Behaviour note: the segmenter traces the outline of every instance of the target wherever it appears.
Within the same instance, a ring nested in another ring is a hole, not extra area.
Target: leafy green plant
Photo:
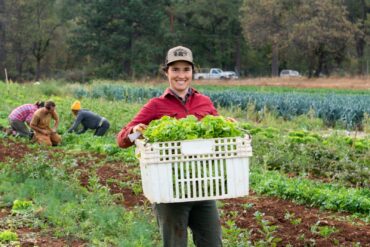
[[[131,188],[135,195],[138,195],[143,193],[142,187],[140,183],[133,183]]]
[[[354,213],[368,214],[370,209],[369,189],[363,188],[348,188],[343,186],[332,184],[323,183],[302,178],[289,178],[277,172],[269,171],[254,170],[251,173],[250,179],[251,187],[255,192],[280,197],[284,199],[291,199],[299,203],[319,207],[330,210],[342,211],[346,211]]]
[[[242,136],[242,131],[237,126],[237,124],[228,120],[221,116],[216,116],[208,115],[199,122],[194,115],[190,115],[185,118],[179,119],[173,118],[168,116],[164,116],[157,120],[152,121],[144,133],[144,137],[148,139],[151,142],[160,142],[169,141],[188,140],[202,138],[206,139],[210,138],[229,137]]]
[[[223,245],[226,247],[246,247],[253,246],[250,240],[250,234],[252,230],[242,229],[238,227],[237,226],[233,220],[228,220],[225,222],[225,226],[222,226],[223,240]]]
[[[245,209],[249,209],[253,208],[254,204],[255,203],[244,203],[246,204],[242,204],[242,207]]]
[[[319,221],[312,225],[310,229],[312,233],[318,234],[319,235],[323,237],[328,237],[332,234],[338,231],[335,227],[329,226],[320,226],[321,222]]]
[[[257,242],[257,245],[261,246],[277,246],[278,243],[282,241],[282,239],[274,236],[278,227],[273,225],[267,220],[263,219],[264,213],[257,211],[254,214],[256,220],[261,228],[259,231],[264,237],[264,239]]]
[[[0,243],[7,243],[12,241],[16,241],[18,240],[18,236],[17,233],[13,232],[9,230],[5,230],[5,231],[0,232]]]
[[[16,200],[13,202],[12,211],[11,209],[12,213],[23,214],[23,213],[27,213],[33,210],[33,205],[32,201],[28,201]]]
[[[291,213],[288,211],[287,210],[284,216],[284,219],[289,220],[292,225],[296,225],[300,224],[302,220],[300,219],[302,218],[296,218],[294,213]]]

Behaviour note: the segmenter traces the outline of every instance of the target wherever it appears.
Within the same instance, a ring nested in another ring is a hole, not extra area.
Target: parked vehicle
[[[239,76],[235,73],[237,72],[231,71],[225,71],[223,72],[229,75],[229,79],[239,79]]]
[[[282,70],[280,73],[280,77],[301,77],[300,73],[298,71],[294,70]]]
[[[207,79],[222,79],[220,80],[227,79],[237,79],[238,77],[235,72],[231,71],[224,71],[218,68],[213,68],[209,69],[200,69],[200,72],[194,74],[194,79],[198,80]]]

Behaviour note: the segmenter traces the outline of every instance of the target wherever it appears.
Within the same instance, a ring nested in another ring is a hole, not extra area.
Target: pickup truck
[[[194,74],[194,79],[198,80],[207,79],[222,79],[220,80],[227,79],[238,79],[238,77],[235,72],[231,71],[224,71],[218,68],[213,68],[209,69],[201,69],[200,72]]]

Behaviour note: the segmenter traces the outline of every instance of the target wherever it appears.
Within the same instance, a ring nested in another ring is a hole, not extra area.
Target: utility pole
[[[7,69],[6,68],[4,69],[5,73],[5,81],[7,85],[9,84],[7,72]]]

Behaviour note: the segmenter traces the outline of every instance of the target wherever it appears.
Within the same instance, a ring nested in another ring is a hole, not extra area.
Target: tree
[[[51,41],[54,37],[57,28],[63,24],[60,21],[57,17],[55,10],[55,0],[38,0],[32,1],[28,0],[30,5],[29,7],[33,10],[33,20],[34,24],[32,27],[33,31],[33,35],[31,36],[32,44],[32,54],[36,61],[36,70],[35,79],[39,80],[40,76],[41,66],[41,61],[45,56],[48,50]]]
[[[370,12],[370,0],[345,0],[345,5],[347,8],[350,21],[356,25],[358,29],[355,34],[356,52],[358,60],[358,74],[365,74],[365,69],[364,54],[367,43],[366,37],[370,36],[370,25],[369,21],[370,21],[368,16]]]
[[[5,5],[4,9],[6,10],[4,16],[5,22],[5,30],[6,36],[5,43],[5,47],[7,51],[7,58],[6,62],[8,69],[9,67],[10,75],[14,79],[22,79],[24,70],[24,65],[28,58],[29,58],[31,45],[29,36],[31,36],[30,21],[30,12],[27,6],[27,2],[22,0],[15,0],[13,1],[5,0],[4,5]]]
[[[55,31],[61,24],[61,23],[57,16],[55,7],[58,0],[5,0],[4,2],[6,11],[5,18],[5,28],[7,36],[6,37],[5,44],[8,49],[7,64],[10,65],[14,65],[16,73],[15,78],[21,79],[24,78],[24,65],[30,64],[28,71],[30,75],[35,71],[35,78],[37,81],[40,77],[41,69],[41,62],[45,57],[50,46],[50,42],[53,40]],[[32,56],[36,59],[33,61],[31,60]],[[31,79],[28,75],[26,79]]]
[[[196,57],[196,63],[200,66],[218,67],[240,70],[243,51],[245,48],[245,43],[242,35],[240,22],[238,16],[242,0],[195,0],[191,1],[172,1],[172,13],[174,17],[173,32],[167,36],[170,44],[167,46],[175,45],[180,43],[191,47]]]
[[[255,47],[260,47],[268,45],[271,46],[272,59],[271,66],[272,76],[278,76],[279,68],[279,50],[286,45],[286,28],[285,21],[288,11],[286,1],[282,0],[245,0],[242,9],[241,21],[245,39]]]
[[[291,44],[295,46],[302,53],[302,58],[308,60],[308,66],[309,76],[319,76],[323,71],[329,74],[331,69],[330,66],[332,63],[339,64],[344,60],[347,55],[346,53],[353,39],[355,31],[355,26],[346,19],[347,13],[344,7],[335,0],[306,0],[300,2],[296,10],[297,15],[292,15],[289,23],[292,23],[289,35]]]
[[[116,0],[112,1],[104,0],[92,0],[85,4],[78,22],[78,27],[75,32],[72,41],[73,46],[75,50],[80,56],[91,57],[93,65],[100,68],[94,71],[100,76],[114,78],[128,76],[133,77],[144,74],[149,71],[156,74],[158,71],[158,57],[163,57],[162,42],[162,30],[160,26],[165,15],[164,0],[147,1],[127,0]]]

